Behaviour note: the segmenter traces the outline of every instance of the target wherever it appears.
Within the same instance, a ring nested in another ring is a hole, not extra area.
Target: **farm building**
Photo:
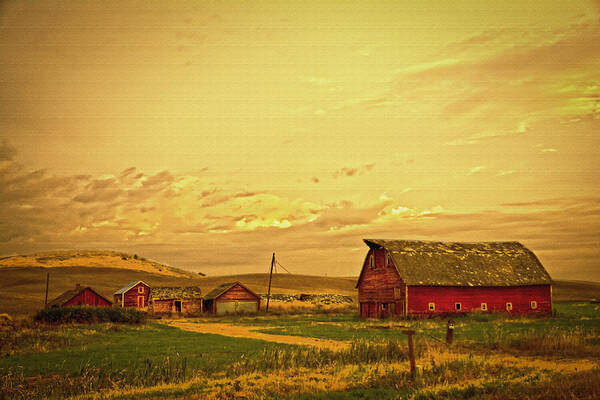
[[[122,307],[133,308],[140,308],[145,309],[148,305],[148,301],[150,289],[150,286],[142,281],[133,281],[115,292],[114,295],[114,303]]]
[[[153,287],[150,291],[150,308],[155,314],[170,313],[194,314],[198,314],[202,312],[202,297],[200,288],[196,287]]]
[[[515,313],[552,313],[551,292],[551,278],[533,252],[516,242],[448,243],[420,241],[363,239],[369,248],[357,284],[361,317],[375,317],[417,315],[425,316],[434,314],[501,311]]]
[[[46,306],[51,308],[84,305],[99,307],[108,307],[112,305],[112,303],[89,287],[82,287],[78,283],[75,288],[75,289],[67,291],[62,294],[47,304]]]
[[[252,313],[260,311],[260,297],[238,281],[233,283],[225,283],[214,289],[204,297],[204,308],[205,312],[222,315],[229,313]]]

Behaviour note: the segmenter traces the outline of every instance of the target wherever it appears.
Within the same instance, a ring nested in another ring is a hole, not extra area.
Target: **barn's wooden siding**
[[[106,307],[111,306],[111,303],[91,290],[87,288],[62,305],[64,307],[82,305],[86,305],[98,307]]]
[[[511,312],[516,314],[535,313],[547,314],[552,312],[551,295],[550,285],[535,285],[533,286],[493,287],[453,287],[431,286],[408,286],[408,313],[424,315],[438,313],[459,313],[477,311],[482,311],[481,304],[486,303],[487,312],[507,312],[506,304],[511,302],[512,308]],[[536,302],[537,307],[532,310],[531,305],[532,300]],[[434,310],[429,310],[429,303],[434,303]],[[460,303],[460,311],[456,311],[456,303]]]
[[[148,301],[149,297],[150,287],[142,282],[140,282],[134,286],[121,295],[115,295],[115,305],[128,308],[144,308],[144,309],[148,307]],[[143,298],[143,305],[144,306],[140,307],[141,300],[139,300],[140,297]],[[143,288],[141,293],[139,288]],[[124,298],[123,300],[122,295]]]
[[[245,289],[245,288],[239,285],[236,285],[218,297],[218,301],[242,301],[255,300],[259,299],[259,297]]]
[[[397,271],[390,258],[389,263],[386,267],[386,252],[382,249],[371,249],[368,253],[363,265],[362,271],[358,285],[359,295],[358,299],[360,307],[360,313],[362,317],[379,317],[383,314],[402,315],[404,311],[405,285],[398,275]],[[374,255],[375,269],[371,268],[369,264],[369,259],[372,254]]]

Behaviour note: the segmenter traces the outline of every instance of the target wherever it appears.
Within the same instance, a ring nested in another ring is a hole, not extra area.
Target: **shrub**
[[[75,323],[109,322],[120,323],[138,324],[146,322],[146,313],[140,310],[134,309],[111,307],[101,307],[77,306],[75,307],[51,308],[47,308],[40,311],[35,315],[34,320],[41,322],[54,324],[69,323]]]

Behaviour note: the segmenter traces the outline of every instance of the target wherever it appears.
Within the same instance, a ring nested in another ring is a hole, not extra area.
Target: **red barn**
[[[369,248],[357,284],[361,317],[378,318],[393,315],[401,316],[412,315],[428,316],[433,314],[462,313],[476,311],[486,312],[535,313],[552,313],[551,278],[533,252],[516,242],[449,243],[420,241],[364,239]]]
[[[252,313],[260,311],[260,297],[238,281],[233,283],[225,283],[214,289],[204,297],[204,310],[209,313],[217,314],[221,315],[231,313]]]
[[[114,293],[114,303],[122,307],[127,307],[144,309],[148,307],[148,301],[150,289],[150,286],[142,281],[134,281],[131,282]]]
[[[75,288],[75,289],[67,291],[48,303],[47,307],[53,308],[60,307],[64,307],[84,305],[99,307],[108,307],[112,305],[112,303],[89,287],[81,287],[78,283]]]

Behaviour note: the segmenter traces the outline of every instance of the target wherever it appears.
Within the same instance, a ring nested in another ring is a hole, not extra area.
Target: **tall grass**
[[[354,364],[403,361],[408,359],[406,344],[397,340],[390,340],[378,342],[373,342],[365,340],[354,340],[349,348],[336,351],[325,349],[309,347],[265,348],[259,357],[242,359],[232,364],[229,370],[229,375],[237,375],[248,372],[266,372],[289,368],[320,368],[334,364]],[[423,353],[423,346],[417,346],[416,350],[418,354]]]
[[[589,333],[578,327],[570,329],[552,328],[545,332],[540,332],[539,330],[531,329],[514,332],[508,332],[500,327],[492,325],[482,334],[482,344],[488,348],[511,352],[516,351],[530,355],[547,355],[569,357],[600,357],[600,346],[594,343],[596,335]]]
[[[306,314],[331,314],[352,313],[356,312],[356,305],[349,303],[329,304],[313,303],[305,301],[296,300],[289,302],[275,301],[271,300],[269,304],[269,313],[281,315]],[[261,304],[261,309],[264,310],[266,306],[266,301]]]
[[[175,355],[152,360],[147,358],[132,363],[125,368],[117,368],[110,363],[94,365],[88,362],[82,364],[77,374],[69,375],[51,375],[32,377],[25,377],[20,369],[12,369],[0,377],[0,399],[35,399],[60,398],[98,391],[105,388],[134,387],[145,387],[168,383],[182,382],[198,375],[199,371],[189,368],[187,358],[175,353]]]

